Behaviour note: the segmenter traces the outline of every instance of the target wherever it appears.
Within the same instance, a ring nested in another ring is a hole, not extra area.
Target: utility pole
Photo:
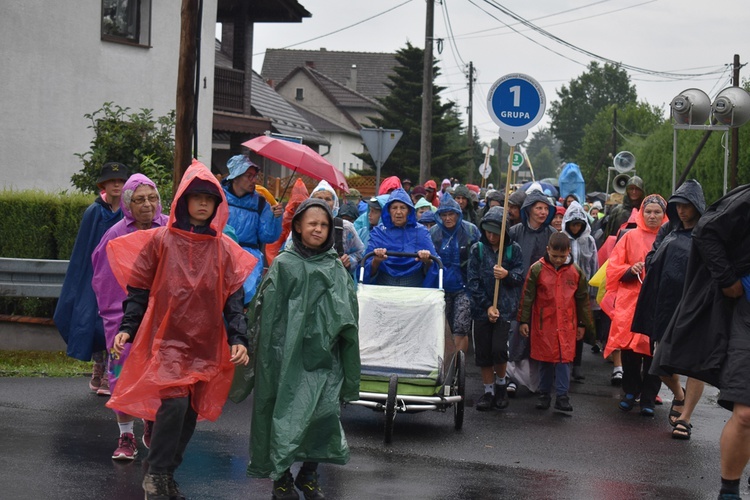
[[[427,0],[424,59],[423,70],[423,83],[421,129],[420,158],[420,176],[419,180],[420,184],[424,184],[430,178],[431,170],[432,123],[433,85],[433,43],[434,9],[434,0]]]
[[[173,181],[175,190],[188,166],[192,163],[192,142],[195,106],[195,100],[194,90],[197,54],[196,50],[198,29],[197,22],[199,0],[182,0],[181,13],[181,27],[178,74],[176,100],[175,147]]]
[[[739,146],[739,127],[733,127],[731,130],[730,165],[730,190],[736,188],[738,185],[738,168]],[[733,87],[740,87],[740,59],[738,54],[735,53],[733,63]]]
[[[473,183],[474,171],[476,167],[473,156],[474,148],[473,125],[473,92],[474,72],[473,61],[470,61],[469,66],[468,81],[469,79],[469,90],[468,111],[467,109],[468,118],[467,143],[469,150],[469,159],[467,183]]]

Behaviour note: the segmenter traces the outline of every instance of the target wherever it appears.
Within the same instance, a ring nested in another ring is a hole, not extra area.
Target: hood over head
[[[335,191],[331,185],[325,180],[321,180],[315,188],[311,191],[310,195],[311,199],[317,191],[327,191],[333,195],[334,204],[332,212],[334,217],[338,215],[339,207],[339,199]]]
[[[179,185],[174,199],[172,212],[167,227],[185,230],[190,230],[189,214],[187,208],[187,194],[199,192],[211,194],[219,200],[207,226],[214,237],[220,237],[228,219],[228,205],[223,191],[217,179],[206,166],[194,158],[192,163],[185,173]]]
[[[157,222],[157,220],[162,214],[162,207],[160,195],[158,189],[153,181],[145,175],[138,173],[129,177],[123,186],[120,204],[124,217],[129,223],[133,221],[134,217],[129,206],[132,200],[133,194],[139,186],[146,185],[155,189],[159,199],[156,205],[154,215],[152,222]]]
[[[424,198],[420,198],[414,206],[415,210],[425,206],[430,207],[430,211],[435,211],[436,209],[431,203]]]
[[[421,219],[420,217],[419,221],[421,224],[425,224],[430,223],[437,224],[437,218],[434,212],[430,211],[423,213]]]
[[[433,180],[429,180],[425,182],[424,186],[425,190],[430,189],[434,190],[432,191],[437,191],[437,185],[435,181]]]
[[[470,203],[472,199],[471,192],[467,186],[463,185],[459,185],[454,188],[453,195],[454,199],[459,196],[466,198]],[[442,203],[442,197],[441,199],[441,205]]]
[[[555,215],[555,207],[544,193],[538,190],[534,190],[527,193],[522,205],[521,206],[521,214],[522,222],[525,223],[528,221],[528,212],[533,205],[538,202],[544,202],[549,208],[549,212],[544,224],[545,226],[550,224]]]
[[[312,255],[316,255],[327,251],[333,247],[334,243],[334,236],[333,215],[327,203],[320,199],[312,198],[308,198],[299,205],[292,219],[291,228],[291,232],[294,249],[301,255],[306,258]],[[318,207],[323,208],[328,218],[329,228],[327,240],[321,248],[313,249],[306,247],[302,242],[300,233],[295,230],[295,221],[300,220],[305,211],[313,207]]]
[[[563,231],[573,238],[578,238],[584,235],[590,234],[591,230],[589,222],[589,218],[582,206],[577,201],[573,201],[569,206],[564,215],[562,224]],[[568,224],[572,222],[581,222],[584,224],[583,229],[578,235],[574,236],[570,230]]]
[[[485,197],[487,204],[491,201],[495,201],[501,204],[505,203],[504,202],[504,194],[502,191],[494,190],[488,190]]]
[[[448,231],[451,233],[455,231],[460,227],[463,220],[462,211],[457,201],[448,193],[447,193],[442,196],[440,207],[436,210],[436,222],[444,231]],[[450,231],[444,226],[441,215],[450,212],[456,213],[458,217],[455,227]]]
[[[401,187],[392,192],[383,207],[381,215],[381,223],[387,228],[393,228],[394,226],[389,211],[390,206],[392,203],[397,201],[403,203],[408,206],[409,212],[407,218],[406,228],[415,226],[417,222],[415,209],[410,196]]]
[[[486,231],[497,234],[500,234],[502,229],[502,222],[504,214],[504,207],[496,206],[489,209],[485,215],[482,218],[479,224],[479,227],[481,235],[480,239],[484,244],[489,245],[485,232]],[[504,245],[506,247],[511,244],[511,240],[509,232],[509,224],[506,222]]]
[[[519,189],[510,194],[508,199],[508,203],[521,207],[523,206],[525,200],[527,195],[525,191]]]
[[[388,192],[402,187],[400,179],[396,176],[392,176],[387,178],[382,181],[378,191],[378,195],[388,194]]]
[[[689,203],[693,205],[701,216],[705,213],[706,207],[702,187],[698,181],[694,179],[689,179],[682,184],[669,199],[666,210],[667,215],[671,221],[679,221],[679,217],[677,213],[676,203]]]

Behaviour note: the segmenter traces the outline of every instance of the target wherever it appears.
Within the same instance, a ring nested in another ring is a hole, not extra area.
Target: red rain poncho
[[[651,355],[650,340],[648,336],[630,331],[638,296],[643,283],[637,279],[626,281],[621,281],[622,276],[636,263],[644,261],[647,254],[651,249],[658,233],[659,227],[652,229],[646,226],[641,208],[635,215],[637,227],[625,233],[615,245],[609,258],[606,274],[606,292],[605,297],[602,301],[602,309],[606,311],[605,301],[614,301],[614,311],[611,317],[612,321],[609,336],[604,352],[604,358],[617,349],[630,350],[640,354]],[[668,222],[665,214],[662,224]]]
[[[112,270],[120,285],[150,290],[148,306],[116,388],[106,406],[137,417],[154,420],[162,399],[191,396],[193,407],[201,419],[215,420],[221,414],[234,374],[222,312],[228,296],[239,289],[258,261],[222,232],[228,218],[228,207],[223,191],[210,170],[194,159],[180,183],[173,205],[177,206],[187,187],[194,178],[213,183],[222,197],[210,225],[216,235],[192,233],[175,227],[177,210],[173,210],[166,227],[132,233],[108,242],[107,253]]]

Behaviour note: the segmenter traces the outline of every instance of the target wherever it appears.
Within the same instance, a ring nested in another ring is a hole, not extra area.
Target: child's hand
[[[488,318],[491,323],[492,323],[496,322],[499,318],[500,315],[498,310],[495,306],[490,306],[487,311]]]
[[[578,341],[582,340],[585,334],[585,327],[578,327],[577,330],[576,340]]]
[[[509,275],[508,271],[504,268],[496,264],[493,268],[493,274],[495,279],[503,279]]]
[[[131,338],[130,334],[123,332],[119,332],[116,336],[114,340],[113,350],[115,354],[119,357],[122,353],[124,349],[126,342]]]
[[[238,365],[242,365],[246,366],[249,361],[249,357],[247,353],[247,348],[243,345],[240,344],[236,345],[231,345],[231,356],[230,360],[233,364]]]
[[[523,336],[524,337],[529,337],[529,326],[527,323],[523,323],[519,325],[519,334]]]

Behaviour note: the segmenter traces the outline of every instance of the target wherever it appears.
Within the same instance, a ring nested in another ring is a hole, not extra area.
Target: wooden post
[[[197,56],[196,49],[197,32],[200,28],[197,24],[197,17],[199,0],[182,0],[181,15],[181,29],[176,104],[175,145],[173,182],[175,191],[193,157],[192,147],[194,106],[194,89],[196,60]]]
[[[503,256],[503,247],[505,239],[510,191],[510,181],[512,169],[512,160],[515,150],[515,145],[511,145],[510,149],[507,173],[506,177],[504,203],[504,210],[503,215],[498,253],[498,260],[497,265],[501,267]],[[493,307],[497,309],[497,304],[499,296],[500,286],[500,280],[496,278],[495,282],[493,303]],[[502,147],[502,142],[498,142],[500,151]]]

